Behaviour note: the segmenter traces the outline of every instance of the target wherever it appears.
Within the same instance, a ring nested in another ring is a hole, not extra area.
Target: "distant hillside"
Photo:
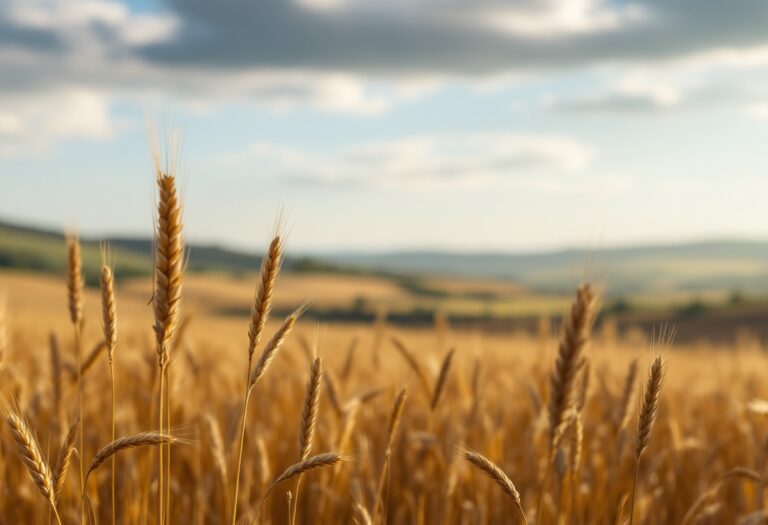
[[[426,277],[435,275],[506,280],[537,292],[558,293],[571,290],[581,280],[588,278],[603,283],[613,297],[636,294],[679,292],[697,293],[711,291],[738,292],[762,295],[768,293],[768,242],[719,241],[672,245],[657,245],[591,250],[576,249],[535,253],[464,253],[415,251],[365,254],[355,253],[331,253],[301,258],[288,258],[283,267],[290,272],[314,272],[376,275],[395,279],[401,286],[424,295]],[[62,274],[65,263],[64,237],[60,232],[22,226],[0,221],[0,268],[17,268]],[[211,245],[191,245],[189,249],[189,270],[197,272],[213,271],[235,273],[257,271],[261,263],[261,256]],[[150,239],[116,237],[107,240],[116,251],[117,271],[120,275],[144,275],[150,273],[152,243]],[[97,274],[99,262],[99,239],[83,239],[83,253],[87,276],[93,281]]]
[[[21,269],[61,274],[65,271],[66,252],[64,236],[61,232],[18,225],[0,221],[0,268]],[[212,271],[235,273],[257,271],[261,263],[261,255],[244,253],[212,245],[190,245],[189,252],[188,269],[195,272]],[[115,251],[116,271],[119,276],[148,275],[151,271],[152,240],[148,239],[116,237],[105,239]],[[99,239],[82,238],[81,241],[85,275],[90,283],[95,282],[100,264]],[[307,258],[288,258],[283,267],[289,271],[307,271],[342,272],[341,268]]]
[[[515,281],[533,289],[556,292],[570,289],[585,276],[606,284],[612,294],[676,290],[691,291],[722,290],[738,290],[750,292],[768,292],[768,243],[764,242],[705,242],[676,245],[664,245],[592,250],[567,250],[527,254],[497,253],[405,252],[368,254],[345,253],[324,255],[320,258],[330,263],[389,272],[416,273],[437,273],[460,276],[481,276]]]

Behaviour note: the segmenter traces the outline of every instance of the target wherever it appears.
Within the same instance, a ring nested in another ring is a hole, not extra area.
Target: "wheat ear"
[[[538,495],[536,518],[537,524],[541,522],[542,507],[545,493],[547,489],[554,456],[558,443],[566,431],[569,415],[575,410],[579,395],[574,384],[588,362],[583,356],[593,322],[596,303],[596,296],[590,284],[583,284],[578,289],[573,303],[569,315],[565,318],[555,366],[550,379],[550,395],[548,407],[550,428],[548,457]]]
[[[266,500],[274,488],[282,482],[293,478],[297,476],[303,476],[304,473],[316,469],[335,465],[343,461],[347,460],[347,457],[337,453],[323,453],[308,458],[287,468],[279,477],[274,480],[267,490],[262,498],[259,508],[259,515],[263,512],[264,504]],[[295,517],[295,512],[296,506],[292,515]]]
[[[552,442],[559,428],[565,421],[566,414],[575,404],[574,383],[584,363],[582,359],[584,350],[588,341],[593,320],[596,300],[595,294],[588,283],[579,288],[570,312],[565,321],[557,358],[554,370],[551,377],[551,389],[549,407],[550,431],[550,441]]]
[[[664,376],[665,366],[665,362],[662,356],[657,356],[652,363],[647,380],[642,406],[638,420],[637,434],[636,455],[639,458],[647,448],[650,442],[653,429],[658,413],[658,408]]]
[[[307,305],[305,303],[287,317],[272,338],[265,347],[251,374],[249,382],[249,387],[253,387],[261,378],[277,354],[285,340],[292,330],[299,318],[306,309]]]
[[[214,462],[224,483],[225,487],[228,477],[228,471],[224,441],[222,436],[220,427],[215,417],[210,413],[206,413],[205,418],[211,442],[211,446]]]
[[[453,348],[446,355],[442,363],[437,379],[431,401],[431,411],[435,410],[440,400],[442,394],[445,389],[451,364],[455,351]]]
[[[58,340],[55,334],[52,331],[49,335],[49,341],[51,372],[51,378],[53,398],[57,431],[60,433],[63,431],[62,414],[62,367],[60,350]]]
[[[158,196],[157,213],[157,225],[155,233],[154,288],[153,308],[155,320],[154,329],[156,334],[159,358],[162,368],[167,362],[167,353],[178,324],[181,309],[182,283],[184,264],[184,244],[182,234],[182,213],[180,200],[177,192],[175,176],[158,170],[157,175]]]
[[[633,359],[629,366],[617,413],[616,422],[617,431],[620,431],[626,427],[631,417],[631,409],[632,401],[635,390],[635,384],[637,379],[638,367],[638,363],[637,359]]]
[[[68,234],[67,239],[68,260],[67,269],[68,305],[70,316],[70,320],[73,325],[79,327],[82,325],[83,317],[83,290],[84,284],[82,272],[82,259],[80,245],[78,237],[73,234]]]
[[[332,466],[348,459],[344,456],[337,453],[322,453],[308,458],[287,468],[279,477],[274,480],[266,492],[264,498],[266,498],[277,485],[284,481],[288,480],[312,470],[328,466]]]
[[[307,386],[304,404],[302,408],[299,437],[300,462],[306,460],[310,455],[316,431],[320,392],[322,381],[322,358],[316,357],[313,361]],[[293,513],[290,521],[291,525],[295,522],[296,513],[298,509],[299,494],[301,486],[302,476],[300,475],[297,482]]]
[[[51,470],[42,453],[37,440],[26,421],[16,414],[12,413],[8,417],[8,422],[21,459],[42,496],[49,502],[56,516],[57,522],[61,524],[56,507],[55,490]]]
[[[347,350],[346,356],[344,360],[340,375],[342,381],[346,383],[350,376],[354,365],[354,359],[356,350],[359,343],[359,337],[354,337],[351,341]]]
[[[387,450],[389,451],[393,445],[396,434],[404,413],[405,403],[407,399],[407,389],[403,388],[397,395],[393,404],[392,412],[389,419],[387,439]]]
[[[418,378],[420,386],[427,398],[431,400],[432,392],[427,377],[413,354],[408,349],[403,342],[392,336],[391,341],[397,350]]]
[[[132,448],[148,446],[158,446],[177,442],[177,438],[172,436],[155,432],[143,432],[120,438],[119,438],[100,449],[92,460],[86,475],[87,477],[109,458],[124,450]]]
[[[260,276],[251,311],[251,316],[249,328],[249,364],[254,352],[261,339],[271,308],[272,295],[276,280],[281,266],[283,247],[280,235],[275,235],[262,261]]]
[[[113,270],[107,256],[104,252],[104,259],[100,274],[103,335],[109,361],[113,361],[113,355],[117,341],[117,321]]]
[[[665,371],[665,362],[662,356],[658,355],[654,360],[650,368],[647,380],[640,413],[638,417],[635,468],[629,512],[630,512],[629,525],[634,523],[634,507],[636,495],[641,457],[649,445],[654,425],[658,415],[658,408]]]
[[[465,450],[464,455],[465,459],[492,479],[512,501],[520,512],[523,522],[527,525],[527,520],[522,505],[520,495],[512,481],[500,467],[483,455],[473,451]]]
[[[65,485],[67,475],[71,461],[75,451],[75,443],[79,421],[75,420],[70,427],[61,446],[53,471],[54,498],[58,501]]]
[[[302,410],[299,437],[300,460],[306,460],[310,455],[316,430],[319,401],[323,366],[322,359],[318,357],[313,362],[307,387],[304,404]]]

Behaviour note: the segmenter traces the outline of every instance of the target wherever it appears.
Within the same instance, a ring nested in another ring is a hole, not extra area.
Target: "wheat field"
[[[316,325],[304,315],[313,307],[294,285],[285,300],[293,305],[285,310],[272,307],[281,287],[280,265],[285,248],[279,227],[267,241],[263,266],[252,290],[251,315],[236,319],[193,315],[195,299],[186,297],[182,209],[172,176],[159,171],[154,278],[138,293],[129,294],[113,276],[109,247],[105,247],[99,288],[84,289],[77,238],[70,237],[67,252],[69,272],[58,280],[11,273],[0,278],[6,294],[0,325],[4,422],[0,447],[3,497],[0,501],[0,523],[375,524],[754,524],[768,522],[764,499],[764,475],[768,461],[768,405],[758,401],[768,396],[762,377],[768,363],[757,342],[746,339],[728,347],[674,345],[672,328],[661,327],[656,335],[635,333],[619,338],[606,322],[594,323],[600,308],[599,286],[583,284],[574,290],[572,305],[555,327],[543,324],[537,337],[452,329],[450,319],[438,318],[433,329],[404,330],[380,318],[372,326]],[[217,286],[209,282],[200,304],[215,298]]]

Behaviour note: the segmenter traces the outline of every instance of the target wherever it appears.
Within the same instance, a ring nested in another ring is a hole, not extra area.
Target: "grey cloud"
[[[44,29],[23,26],[11,20],[5,19],[0,8],[0,48],[19,48],[37,51],[60,51],[64,43],[56,34]]]
[[[259,67],[331,68],[362,72],[403,73],[492,73],[517,69],[577,65],[598,61],[653,59],[678,56],[715,47],[750,45],[766,41],[765,25],[768,20],[768,3],[761,0],[740,1],[737,5],[716,0],[645,1],[635,4],[651,14],[648,20],[613,30],[567,33],[547,38],[534,38],[491,30],[472,18],[480,6],[489,8],[514,7],[539,11],[552,4],[552,0],[512,2],[499,0],[395,3],[398,9],[382,7],[387,4],[355,3],[331,12],[311,10],[289,0],[230,0],[224,3],[207,0],[168,0],[168,5],[182,21],[180,32],[171,41],[144,46],[137,51],[147,60],[163,64],[220,68]],[[626,2],[596,3],[606,10],[626,8]]]
[[[651,112],[666,111],[678,105],[674,104],[665,103],[651,96],[640,94],[616,94],[606,94],[608,95],[565,100],[553,104],[553,109],[574,112],[599,112],[622,113],[646,113]]]

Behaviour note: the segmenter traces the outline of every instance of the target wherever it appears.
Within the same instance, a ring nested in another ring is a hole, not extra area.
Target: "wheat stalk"
[[[701,512],[708,501],[714,498],[729,481],[735,479],[741,481],[748,481],[756,484],[760,487],[764,486],[765,480],[760,473],[753,470],[742,467],[735,467],[719,477],[715,483],[707,490],[701,493],[691,506],[683,518],[682,525],[688,525],[694,522]],[[760,519],[757,523],[766,521],[763,514]],[[740,523],[746,523],[743,519]]]
[[[251,374],[248,387],[252,388],[262,377],[277,354],[285,340],[292,330],[300,316],[303,314],[307,306],[305,303],[287,317],[272,338],[265,347]]]
[[[82,260],[79,241],[76,236],[69,234],[67,238],[68,255],[67,262],[67,278],[68,300],[70,319],[74,329],[74,342],[76,358],[78,401],[79,441],[79,459],[81,494],[84,493],[84,463],[83,456],[85,452],[84,431],[84,390],[82,364],[81,332],[83,323],[83,289],[84,283],[82,273]]]
[[[176,437],[156,432],[143,432],[116,439],[100,449],[93,458],[86,474],[86,478],[108,459],[121,451],[133,448],[149,446],[158,446],[175,443],[178,441]]]
[[[639,468],[642,455],[649,445],[654,425],[658,415],[658,408],[665,371],[665,361],[661,355],[657,355],[650,368],[647,380],[641,408],[638,418],[637,433],[635,470],[631,497],[629,525],[634,522],[634,506],[637,489]]]
[[[541,483],[538,497],[536,517],[537,523],[541,522],[542,509],[544,494],[548,487],[548,483],[553,460],[558,444],[565,432],[569,415],[575,410],[579,395],[575,388],[576,381],[586,365],[587,361],[583,356],[593,322],[596,303],[596,295],[589,284],[583,284],[578,289],[569,315],[565,318],[555,366],[550,379],[550,396],[548,408],[550,428],[549,452],[543,478]],[[586,389],[583,397],[586,399]]]
[[[338,453],[322,453],[308,458],[287,468],[281,475],[276,478],[268,488],[262,498],[259,508],[259,515],[263,511],[264,503],[274,488],[282,482],[304,474],[312,470],[335,465],[349,458]],[[294,506],[293,518],[295,518],[296,507]]]
[[[404,388],[399,391],[394,401],[392,411],[389,419],[385,453],[385,461],[380,475],[376,498],[373,509],[375,515],[382,512],[382,522],[386,522],[385,494],[385,490],[388,490],[388,484],[392,447],[404,412],[405,404],[407,397],[407,389]]]
[[[340,419],[344,416],[344,411],[339,397],[336,380],[334,378],[331,370],[326,370],[324,374],[324,383],[325,383],[329,401],[337,417]]]
[[[360,517],[360,522],[355,521],[361,525],[373,525],[373,522],[369,512],[360,502],[355,502],[354,507],[355,510]]]
[[[163,434],[166,428],[170,428],[170,402],[167,398],[167,370],[169,359],[169,352],[179,321],[181,309],[183,272],[185,263],[184,256],[184,243],[182,233],[182,211],[176,185],[176,176],[160,169],[156,158],[157,210],[154,243],[154,293],[153,297],[154,327],[157,343],[158,365],[160,372],[158,423],[158,433]],[[170,446],[168,452],[168,456],[164,463],[164,449],[165,443],[161,443],[158,456],[159,481],[158,488],[161,495],[158,499],[158,513],[160,525],[165,523],[164,506],[168,503],[164,500],[170,497],[170,480],[162,478],[170,476]],[[167,494],[162,496],[164,489]]]
[[[83,320],[83,292],[84,282],[82,272],[82,261],[80,245],[78,237],[73,234],[68,234],[66,239],[68,255],[67,262],[67,280],[68,302],[71,323],[77,327],[81,327]]]
[[[0,293],[0,370],[4,369],[6,364],[6,353],[8,349],[8,340],[7,317],[7,298],[4,293]]]
[[[249,364],[251,360],[256,347],[260,342],[271,308],[271,302],[274,286],[281,266],[283,245],[280,235],[275,235],[262,261],[259,283],[255,295],[251,311],[251,316],[249,328]]]
[[[115,349],[117,340],[117,322],[113,271],[105,248],[103,251],[103,263],[100,274],[102,317],[104,341],[107,351],[107,355],[110,362],[113,360],[113,353]]]
[[[75,451],[75,443],[79,421],[75,420],[70,427],[61,446],[53,471],[54,498],[58,501],[66,483],[66,479],[70,464]]]
[[[446,355],[442,363],[435,386],[431,400],[431,410],[434,411],[439,403],[442,393],[445,388],[453,356],[454,356],[455,350],[451,349]]]
[[[574,384],[583,364],[582,358],[588,339],[593,320],[596,300],[595,295],[590,285],[586,284],[577,289],[577,294],[569,315],[565,320],[564,327],[554,371],[550,380],[551,387],[549,407],[550,431],[550,441],[553,441],[558,428],[565,422],[565,414],[574,406]]]
[[[358,337],[354,337],[351,341],[347,350],[346,356],[343,363],[340,375],[342,381],[346,383],[350,376],[354,365],[354,359],[356,351],[359,341]]]
[[[102,263],[100,275],[101,290],[102,322],[104,341],[107,351],[110,374],[111,398],[111,442],[116,440],[116,423],[115,416],[116,408],[114,358],[114,353],[117,342],[117,319],[115,298],[114,279],[110,252],[108,247],[102,243],[101,249]],[[111,494],[112,524],[116,524],[116,459],[113,455],[111,462]]]
[[[432,394],[427,377],[418,363],[415,357],[408,349],[403,342],[393,336],[391,340],[393,344],[403,358],[416,375],[419,380],[420,385],[427,398],[431,400]]]
[[[405,404],[407,397],[407,389],[403,388],[398,393],[393,404],[393,408],[389,420],[387,438],[387,450],[391,449],[393,443],[404,412]]]
[[[300,461],[306,460],[310,455],[316,431],[317,419],[319,404],[319,398],[322,381],[322,358],[316,357],[312,364],[309,380],[307,384],[305,399],[302,409],[299,436],[299,448],[300,452],[299,457]],[[297,482],[293,513],[290,522],[293,525],[298,507],[298,503],[302,477],[300,474]],[[316,345],[314,349],[316,354]]]
[[[307,387],[304,404],[302,410],[299,437],[300,460],[306,460],[310,455],[316,429],[323,366],[322,359],[318,357],[313,362]]]
[[[61,524],[56,507],[55,490],[51,470],[42,453],[37,440],[26,421],[15,413],[9,413],[7,420],[19,452],[20,458],[26,467],[28,472],[41,494],[50,504],[56,516],[57,522]]]
[[[650,442],[653,429],[658,413],[658,408],[663,381],[665,368],[665,362],[662,356],[658,355],[654,360],[650,368],[643,399],[642,406],[638,419],[637,433],[636,456],[639,458],[647,448]]]
[[[52,331],[49,335],[49,342],[51,370],[51,379],[53,396],[53,400],[58,433],[63,430],[62,425],[62,371],[61,356],[57,337]]]
[[[224,441],[222,436],[220,427],[215,417],[210,413],[205,413],[205,419],[211,441],[211,446],[214,462],[226,487],[228,477],[228,471]]]
[[[155,320],[154,329],[156,334],[158,355],[161,369],[167,365],[167,354],[178,323],[181,309],[182,283],[184,264],[184,244],[182,234],[182,213],[180,200],[177,192],[175,176],[158,170],[156,179],[158,190],[157,213],[157,225],[155,230],[154,275],[154,287],[153,308]]]
[[[638,363],[637,359],[633,359],[629,367],[624,385],[616,419],[617,430],[619,431],[625,428],[627,425],[631,416],[631,412],[630,409],[632,402],[638,370]]]
[[[465,459],[493,480],[512,501],[520,512],[523,522],[527,525],[527,520],[522,505],[520,495],[512,481],[502,469],[488,458],[479,453],[465,449],[464,454]]]
[[[290,466],[279,476],[275,479],[265,493],[264,500],[278,484],[315,469],[334,465],[348,459],[344,456],[337,453],[323,453],[317,455],[308,457],[302,461]]]
[[[285,340],[292,330],[296,323],[308,306],[304,303],[286,318],[267,344],[249,377],[241,416],[240,435],[233,502],[232,517],[232,525],[237,522],[237,511],[239,496],[240,477],[245,436],[246,420],[249,401],[252,390],[264,374],[282,346]]]

